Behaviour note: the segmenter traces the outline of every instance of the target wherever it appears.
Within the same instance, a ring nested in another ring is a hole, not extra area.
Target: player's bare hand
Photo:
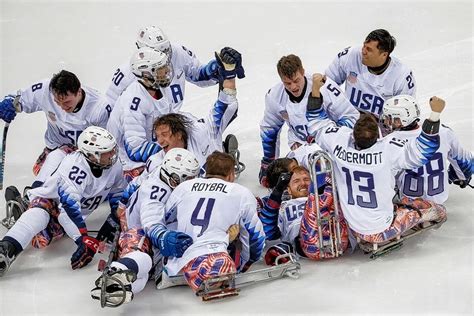
[[[312,85],[312,95],[315,97],[319,97],[320,93],[320,88],[324,85],[326,80],[326,76],[322,74],[316,73],[312,76],[313,87]]]
[[[240,226],[238,224],[234,224],[230,226],[227,232],[229,235],[229,243],[233,242],[238,236],[240,232]]]
[[[441,113],[445,107],[445,101],[438,97],[434,96],[429,100],[430,106],[433,112]]]

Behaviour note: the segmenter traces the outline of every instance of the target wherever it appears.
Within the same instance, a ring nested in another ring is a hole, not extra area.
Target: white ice
[[[213,51],[231,45],[242,52],[247,78],[238,82],[239,116],[227,131],[238,136],[243,160],[248,168],[238,181],[258,195],[266,191],[257,185],[257,176],[261,154],[258,125],[263,113],[265,92],[279,81],[275,64],[281,56],[292,53],[300,56],[307,72],[322,72],[340,50],[347,46],[360,44],[370,31],[377,28],[387,28],[398,40],[394,54],[413,69],[418,85],[418,97],[423,105],[424,114],[428,113],[427,99],[434,95],[446,98],[447,106],[441,120],[452,128],[467,149],[473,151],[473,5],[471,1],[341,2],[227,2],[77,1],[29,1],[1,0],[1,69],[0,92],[2,96],[46,78],[64,68],[76,73],[83,84],[105,91],[117,66],[128,60],[133,50],[137,29],[148,24],[160,25],[172,40],[189,48],[204,62],[213,57]],[[374,261],[361,252],[324,262],[303,261],[300,280],[285,279],[245,288],[237,298],[203,304],[186,286],[157,292],[151,283],[131,304],[115,309],[101,309],[99,303],[91,299],[89,292],[99,274],[96,269],[97,260],[83,270],[71,271],[69,260],[75,246],[71,240],[64,238],[42,251],[29,248],[20,255],[0,282],[0,315],[74,315],[251,314],[473,314],[473,192],[453,186],[447,206],[449,219],[440,229],[409,240],[401,250]],[[6,156],[5,184],[22,187],[32,182],[31,166],[43,148],[44,114],[20,114],[11,125]],[[216,87],[203,89],[188,85],[183,109],[204,116],[216,97]],[[107,211],[102,208],[87,221],[91,229],[98,228]],[[0,215],[5,210],[2,196]],[[7,231],[1,226],[0,237]],[[289,151],[285,143],[283,152]]]

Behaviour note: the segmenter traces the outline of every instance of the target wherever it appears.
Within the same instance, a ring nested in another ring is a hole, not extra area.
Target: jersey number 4
[[[191,224],[194,226],[201,226],[201,230],[197,237],[200,237],[207,230],[209,223],[211,214],[215,203],[215,199],[213,198],[209,198],[206,204],[205,210],[202,218],[199,218],[199,214],[201,213],[201,210],[205,201],[206,201],[206,198],[200,198],[192,214],[191,220]]]

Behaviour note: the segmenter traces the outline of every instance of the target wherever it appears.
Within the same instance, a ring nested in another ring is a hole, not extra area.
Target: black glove
[[[219,81],[235,78],[238,73],[240,79],[245,76],[244,71],[242,65],[242,61],[241,54],[233,48],[227,47],[221,49],[219,54],[215,53],[215,57],[216,59],[219,77]]]
[[[287,188],[291,178],[292,174],[291,172],[281,173],[280,175],[277,182],[270,195],[270,199],[276,202],[282,203],[281,202],[283,193]]]
[[[461,188],[465,188],[471,185],[468,183],[470,183],[472,176],[471,176],[465,180],[463,180],[459,179],[455,170],[452,165],[450,165],[448,171],[448,181],[450,184],[454,184],[459,186]]]
[[[92,237],[86,235],[80,237],[75,241],[78,246],[77,250],[73,254],[71,258],[71,263],[72,269],[76,269],[81,268],[85,266],[92,261],[94,256],[98,250],[99,242],[98,240]]]
[[[101,227],[96,237],[98,241],[102,241],[113,242],[116,231],[121,227],[117,218],[111,214],[110,214],[105,221]]]
[[[259,181],[261,185],[267,188],[269,188],[269,185],[267,175],[267,171],[268,167],[273,160],[269,158],[263,157],[261,161],[261,164],[259,174]]]

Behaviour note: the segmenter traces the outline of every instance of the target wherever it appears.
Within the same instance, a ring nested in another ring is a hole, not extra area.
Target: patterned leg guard
[[[331,240],[335,238],[334,211],[335,213],[334,206],[333,195],[331,186],[327,186],[322,195],[319,196],[319,204],[322,222],[319,226],[318,221],[312,203],[316,203],[313,192],[309,197],[305,207],[305,211],[301,222],[299,244],[305,256],[310,259],[315,260],[328,259],[336,257],[334,252],[323,251],[318,247],[321,245],[329,245],[335,241]],[[341,213],[339,222],[341,235],[342,250],[345,251],[348,247],[349,243],[348,230],[347,224]],[[322,229],[322,234],[323,240],[319,240],[319,230]]]
[[[48,224],[46,228],[42,231],[33,237],[31,243],[33,247],[40,249],[44,248],[54,241],[60,238],[65,234],[64,230],[60,224],[59,225],[58,217],[60,213],[57,206],[56,202],[50,199],[41,198],[37,197],[31,201],[29,208],[37,207],[46,210],[50,215],[50,219]]]
[[[396,211],[394,220],[391,226],[384,231],[380,233],[369,235],[365,235],[354,232],[355,236],[365,241],[373,244],[376,243],[383,243],[401,236],[416,225],[428,222],[433,222],[438,223],[446,220],[446,211],[444,207],[433,202],[424,200],[420,198],[415,199],[405,198],[402,199],[401,204],[395,205]]]
[[[220,252],[207,255],[200,256],[191,260],[183,269],[184,275],[187,282],[194,292],[197,292],[201,285],[204,281],[213,277],[230,273],[236,273],[236,269],[235,264],[232,259],[227,253]]]
[[[118,259],[123,257],[130,252],[138,250],[151,255],[151,244],[149,240],[145,235],[144,229],[140,229],[134,228],[120,233],[118,245],[119,246]]]
[[[133,179],[137,177],[144,171],[145,167],[146,166],[142,166],[134,169],[128,170],[124,170],[123,174],[125,179],[127,183],[130,183]]]

